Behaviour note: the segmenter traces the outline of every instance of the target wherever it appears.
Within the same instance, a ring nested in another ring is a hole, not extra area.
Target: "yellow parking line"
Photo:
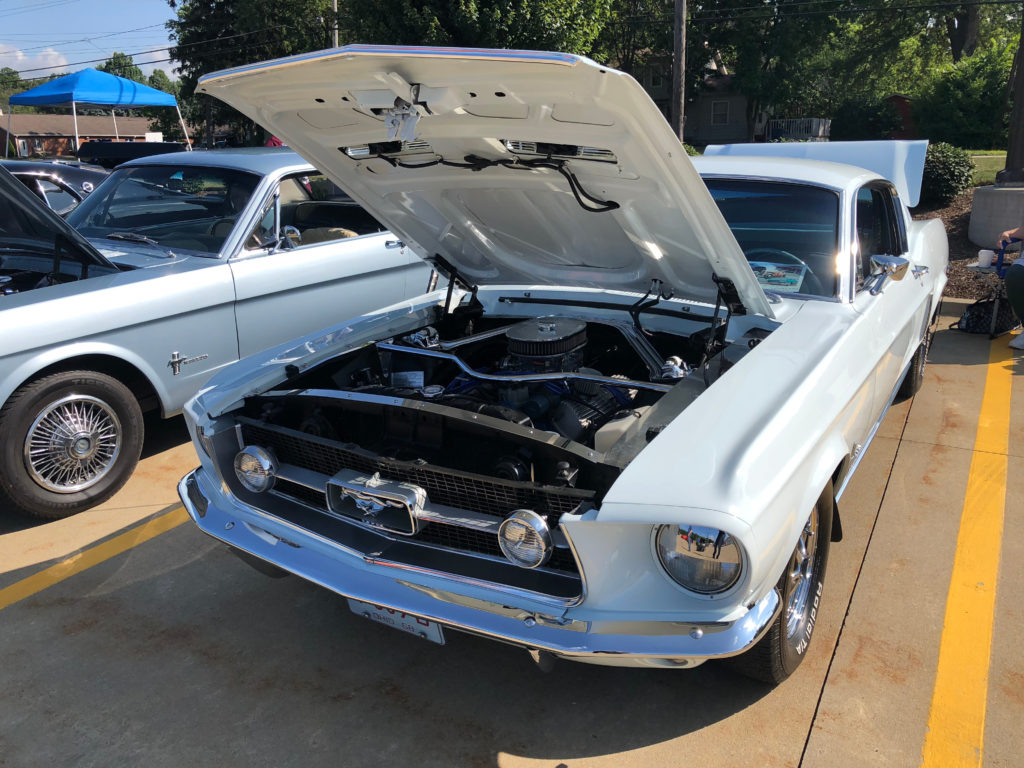
[[[1005,337],[991,343],[985,387],[963,508],[947,602],[934,688],[923,752],[923,766],[981,766],[998,569],[1002,536],[1006,487],[1010,405],[1013,361]]]
[[[189,517],[182,506],[178,505],[172,509],[142,524],[93,547],[78,553],[58,563],[0,590],[0,610],[37,593],[53,585],[172,529],[185,522]]]

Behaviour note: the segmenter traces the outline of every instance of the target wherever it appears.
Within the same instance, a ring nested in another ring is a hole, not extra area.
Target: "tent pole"
[[[116,118],[115,109],[112,108],[112,116],[115,134],[115,140],[119,142],[119,136],[116,122]]]
[[[79,138],[78,124],[77,121],[76,104],[74,100],[72,102],[72,110],[74,125],[75,135],[74,154],[77,156],[78,151],[80,143]]]
[[[11,111],[9,106],[7,126],[7,131],[5,139],[4,157],[7,158],[9,154],[9,150],[11,142]]]
[[[176,104],[176,109],[179,119],[185,138],[186,149],[189,151],[192,151],[191,143],[188,135],[186,127],[184,123],[182,115],[180,111],[180,107]]]

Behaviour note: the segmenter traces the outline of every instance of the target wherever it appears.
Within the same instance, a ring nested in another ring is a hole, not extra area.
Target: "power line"
[[[186,48],[248,36],[275,29],[284,29],[293,25],[280,24],[246,32],[182,44],[162,46],[158,48],[123,54],[131,57],[153,53],[157,53],[168,50],[172,47],[181,48]],[[19,76],[31,72],[49,70],[107,61],[111,57],[106,57],[67,63],[61,65],[40,67],[22,70],[18,72]],[[154,62],[143,62],[142,65],[164,61],[171,61],[172,57]]]
[[[137,28],[76,39],[63,41],[31,47],[17,49],[22,52],[68,45],[81,42],[90,42],[94,40],[115,36],[125,35],[132,32],[136,32],[157,27],[162,27],[164,23],[160,23]]]

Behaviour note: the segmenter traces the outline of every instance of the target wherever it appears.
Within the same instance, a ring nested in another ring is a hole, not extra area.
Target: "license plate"
[[[396,610],[353,599],[348,599],[349,606],[353,612],[371,620],[417,636],[442,645],[445,643],[442,628],[439,624],[423,618]]]

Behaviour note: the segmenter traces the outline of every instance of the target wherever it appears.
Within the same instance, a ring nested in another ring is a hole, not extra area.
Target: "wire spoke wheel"
[[[122,431],[120,422],[113,408],[104,401],[92,396],[72,394],[61,398],[43,407],[29,428],[24,445],[24,460],[29,476],[41,487],[51,492],[67,494],[79,492],[100,482],[113,468],[121,451]]]

